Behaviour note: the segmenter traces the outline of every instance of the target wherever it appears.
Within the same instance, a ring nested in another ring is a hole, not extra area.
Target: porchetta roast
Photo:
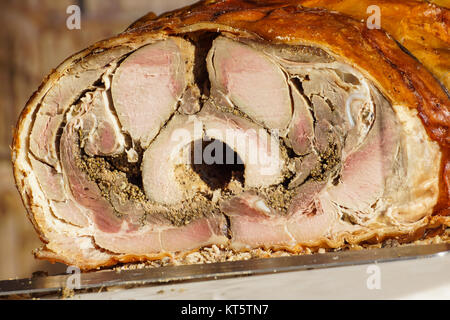
[[[450,139],[449,69],[450,64],[449,9],[423,1],[299,1],[259,1],[224,0],[202,2],[158,17],[149,13],[118,36],[99,42],[69,58],[48,76],[26,106],[17,125],[12,152],[16,182],[31,220],[45,245],[34,253],[37,257],[79,266],[84,270],[121,263],[160,259],[165,256],[178,257],[212,246],[237,253],[258,248],[271,252],[283,251],[297,253],[319,248],[334,249],[394,239],[408,243],[439,232],[449,227]],[[381,27],[369,27],[367,8],[378,3]]]

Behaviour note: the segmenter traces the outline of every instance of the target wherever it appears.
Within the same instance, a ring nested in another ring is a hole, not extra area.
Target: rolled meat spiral
[[[85,270],[125,262],[159,259],[167,255],[181,255],[206,246],[217,245],[237,251],[259,248],[300,252],[307,247],[339,248],[345,245],[402,236],[409,241],[429,230],[449,226],[449,97],[444,85],[383,30],[368,29],[365,24],[346,15],[320,8],[304,8],[301,1],[207,1],[154,18],[144,17],[119,36],[98,43],[66,60],[44,82],[25,107],[18,124],[13,145],[13,157],[15,177],[30,218],[45,245],[35,253],[38,257],[75,265]],[[433,10],[448,14],[448,10],[432,5]]]

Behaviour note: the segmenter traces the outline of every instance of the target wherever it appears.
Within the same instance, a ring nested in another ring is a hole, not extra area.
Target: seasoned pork
[[[18,123],[13,148],[13,157],[16,180],[30,218],[45,244],[35,256],[90,269],[125,262],[153,260],[168,256],[177,257],[212,245],[235,252],[260,248],[300,253],[309,248],[335,248],[393,238],[411,241],[425,235],[427,230],[442,231],[449,225],[449,146],[450,104],[447,91],[418,61],[409,55],[384,30],[368,30],[364,23],[341,14],[320,9],[305,9],[297,5],[308,1],[250,1],[229,0],[205,2],[152,19],[144,17],[119,36],[98,43],[67,60],[49,76],[28,103]],[[447,10],[430,4],[430,10]]]

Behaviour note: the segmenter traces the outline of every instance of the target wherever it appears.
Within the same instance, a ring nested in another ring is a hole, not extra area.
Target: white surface
[[[423,258],[415,260],[391,262],[372,265],[365,265],[313,270],[218,280],[147,287],[131,289],[117,289],[113,291],[75,295],[73,299],[450,299],[450,254],[439,257]],[[369,289],[367,284],[377,276],[371,270],[379,270],[380,289]]]

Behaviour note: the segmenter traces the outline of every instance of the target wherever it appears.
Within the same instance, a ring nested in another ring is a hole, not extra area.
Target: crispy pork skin
[[[120,35],[98,43],[66,60],[49,76],[29,101],[18,122],[13,145],[13,161],[17,186],[32,222],[44,243],[35,253],[36,257],[75,265],[86,270],[119,263],[181,257],[193,251],[213,245],[235,252],[259,248],[300,253],[309,248],[336,248],[393,238],[408,242],[449,226],[449,145],[450,106],[448,92],[429,71],[435,71],[441,80],[441,67],[434,68],[425,52],[410,42],[402,42],[420,55],[416,59],[383,30],[368,29],[365,23],[347,16],[359,17],[359,6],[353,11],[349,9],[355,1],[264,1],[225,0],[203,2],[159,17],[145,16]],[[415,6],[414,24],[430,20],[423,10],[435,15],[448,16],[447,8]],[[441,23],[429,27],[436,38],[445,41]],[[389,11],[386,29],[391,29],[393,12]],[[409,33],[404,29],[393,36]],[[427,70],[420,62],[423,57]]]

